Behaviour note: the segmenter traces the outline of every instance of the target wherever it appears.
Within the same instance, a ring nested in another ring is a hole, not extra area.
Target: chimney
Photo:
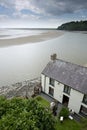
[[[55,52],[52,56],[51,54],[51,60],[54,62],[57,58],[57,54]]]

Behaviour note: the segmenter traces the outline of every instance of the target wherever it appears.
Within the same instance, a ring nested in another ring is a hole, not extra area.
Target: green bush
[[[49,130],[55,130],[55,120],[51,112],[44,107],[40,104],[38,102],[36,99],[25,99],[27,100],[20,98],[14,98],[10,100],[4,99],[5,98],[0,98],[0,126],[0,130],[46,130],[44,129]]]
[[[36,96],[36,98],[35,99],[39,101],[43,100],[42,99],[42,97],[40,96]]]
[[[68,118],[69,114],[69,112],[68,108],[64,107],[63,107],[60,112],[59,115],[59,117],[62,116],[65,118]]]

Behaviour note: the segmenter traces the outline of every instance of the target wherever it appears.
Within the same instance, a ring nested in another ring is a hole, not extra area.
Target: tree
[[[28,99],[18,98],[14,98],[10,100],[5,99],[1,99],[0,101],[3,103],[0,103],[0,109],[2,106],[2,111],[3,109],[5,113],[3,113],[1,114],[0,125],[0,129],[3,130],[46,130],[44,129],[49,130],[54,130],[55,128],[54,129],[55,124],[55,120],[51,112],[47,109],[39,104],[36,99]],[[5,105],[2,105],[3,104]]]
[[[76,31],[87,31],[87,21],[74,21],[66,23],[65,23],[58,27],[59,30],[63,30]]]

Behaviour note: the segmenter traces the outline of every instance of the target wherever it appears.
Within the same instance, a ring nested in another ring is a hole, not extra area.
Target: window
[[[71,88],[70,87],[65,85],[64,88],[64,92],[70,95]]]
[[[50,78],[49,84],[53,86],[54,86],[54,79]]]
[[[54,89],[50,87],[49,88],[49,93],[52,97],[54,94]]]
[[[80,111],[82,114],[87,116],[87,108],[86,108],[83,106],[81,106],[81,110]]]
[[[84,95],[83,100],[83,104],[84,102],[87,106],[87,95]]]

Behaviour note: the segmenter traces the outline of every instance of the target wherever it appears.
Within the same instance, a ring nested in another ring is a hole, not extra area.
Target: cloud
[[[37,20],[39,19],[39,16],[36,16],[32,14],[25,14],[27,13],[23,14],[19,11],[20,12],[16,12],[13,14],[14,18],[24,20],[30,20],[28,21]]]
[[[45,0],[41,0],[40,2],[35,2],[39,0],[34,0],[33,3],[33,4],[37,6],[38,8],[43,9],[46,14],[54,15],[55,16],[67,13],[73,13],[78,10],[87,9],[87,1],[85,0],[61,0],[63,1],[59,0],[47,0],[49,1]]]
[[[23,9],[29,9],[29,1],[27,0],[23,1],[25,0],[15,0],[15,9],[19,11],[21,11]]]
[[[66,13],[73,13],[78,10],[87,9],[87,0],[61,0],[63,1],[59,0],[0,0],[0,5],[4,6],[8,8],[13,8],[18,11],[21,11],[23,9],[28,9],[33,11],[31,12],[34,12],[38,14],[42,14],[45,15],[43,14],[47,15],[45,14],[50,15],[60,15]]]
[[[15,3],[14,4],[14,0],[0,0],[0,5],[5,7],[8,8],[12,8],[13,7]]]
[[[9,16],[5,15],[0,15],[0,21],[6,21],[4,20],[9,19]]]
[[[61,0],[63,1],[59,0],[27,0],[29,3],[29,9],[33,10],[35,12],[41,13],[45,14],[43,13],[52,15],[56,16],[54,15],[60,15],[66,13],[73,13],[78,10],[85,9],[87,9],[87,1],[85,0]]]
[[[83,19],[87,19],[87,0],[0,0],[0,7],[4,7],[2,8],[0,8],[0,19],[5,20],[3,19],[8,19],[17,20],[17,19],[30,22],[30,21],[34,21],[35,22],[39,21],[39,23],[43,21],[46,23],[46,21],[53,24],[54,23],[52,22],[57,23],[58,20],[60,24],[62,20],[63,21],[76,20]]]

